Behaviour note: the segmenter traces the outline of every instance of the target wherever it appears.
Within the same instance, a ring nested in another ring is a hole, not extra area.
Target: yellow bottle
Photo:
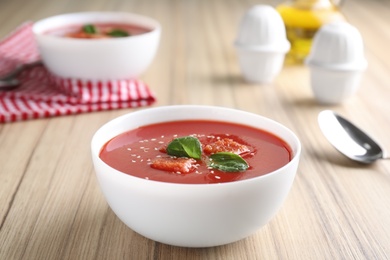
[[[276,8],[283,20],[286,28],[287,37],[291,44],[291,48],[286,57],[286,64],[302,64],[307,55],[309,54],[313,37],[319,28],[326,23],[337,21],[344,21],[346,20],[344,16],[339,10],[338,6],[330,0],[291,0],[278,5]]]

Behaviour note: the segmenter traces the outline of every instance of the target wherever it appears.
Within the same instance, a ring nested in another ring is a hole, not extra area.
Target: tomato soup
[[[223,183],[252,178],[266,174],[278,169],[290,162],[292,158],[292,151],[288,144],[280,138],[270,133],[254,128],[237,124],[217,121],[183,120],[148,125],[120,134],[109,141],[101,148],[100,158],[113,168],[130,175],[150,180],[173,183],[202,184]],[[172,157],[166,153],[167,145],[178,138],[187,136],[194,137],[200,141],[202,149],[202,157],[197,159],[179,158],[181,160],[195,162],[187,172],[163,170],[153,167],[156,161]],[[228,172],[210,167],[208,158],[214,151],[213,149],[222,147],[222,152],[227,147],[237,153],[247,162],[248,168],[242,171]]]
[[[45,34],[54,35],[60,37],[92,39],[111,38],[129,36],[133,36],[143,34],[151,31],[150,29],[142,27],[135,25],[128,24],[110,23],[91,23],[93,24],[75,25],[71,25],[58,28],[45,32]],[[116,36],[118,32],[120,36]]]

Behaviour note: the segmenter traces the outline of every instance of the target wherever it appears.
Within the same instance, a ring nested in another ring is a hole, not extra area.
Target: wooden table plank
[[[250,237],[229,245],[209,248],[182,248],[161,244],[143,237],[125,226],[109,208],[99,188],[92,165],[90,153],[90,142],[94,132],[107,121],[121,115],[141,109],[125,109],[14,123],[0,125],[0,259],[258,259],[390,259],[390,206],[390,161],[382,161],[366,166],[355,163],[343,157],[325,140],[317,124],[317,115],[321,110],[332,109],[348,117],[382,143],[384,147],[390,147],[389,129],[390,125],[389,87],[390,77],[390,36],[389,25],[390,3],[384,0],[362,0],[346,1],[342,9],[351,23],[359,29],[364,38],[366,55],[369,65],[364,74],[357,94],[340,105],[328,106],[320,105],[314,100],[309,81],[309,69],[304,66],[286,66],[271,84],[251,84],[243,80],[238,63],[238,57],[233,45],[241,16],[248,7],[261,3],[275,5],[280,1],[260,1],[212,0],[208,1],[170,0],[88,0],[83,1],[15,0],[0,2],[0,38],[25,21],[35,20],[55,14],[79,11],[105,10],[130,11],[152,16],[161,22],[163,28],[160,46],[154,62],[142,78],[156,94],[158,101],[154,106],[185,104],[199,104],[232,107],[267,116],[287,126],[299,136],[303,147],[301,161],[294,185],[283,207],[271,222]]]

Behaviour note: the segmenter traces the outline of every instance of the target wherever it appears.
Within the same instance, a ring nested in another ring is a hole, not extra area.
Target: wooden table
[[[4,36],[26,20],[35,20],[60,13],[96,10],[132,11],[154,17],[162,23],[163,31],[160,48],[153,64],[142,77],[157,95],[158,101],[154,106],[178,104],[199,104],[225,106],[244,110],[270,117],[292,129],[300,138],[303,148],[300,166],[292,189],[282,209],[270,223],[253,235],[241,241],[220,247],[194,249],[169,246],[146,239],[125,226],[114,214],[105,201],[97,183],[90,156],[90,143],[92,135],[104,122],[137,109],[125,109],[4,124],[0,125],[0,259],[8,260],[17,259],[390,259],[390,161],[379,161],[372,165],[363,166],[344,158],[325,140],[317,124],[317,115],[321,110],[332,109],[346,116],[390,149],[390,17],[390,2],[383,0],[351,0],[346,2],[342,9],[350,21],[363,34],[369,67],[364,74],[358,93],[341,105],[327,106],[320,105],[314,100],[309,83],[309,72],[306,66],[286,66],[271,85],[248,84],[242,79],[233,45],[239,20],[244,11],[252,5],[260,3],[276,5],[279,1],[192,1],[144,0],[140,1],[108,0],[63,1],[35,0],[2,0],[0,4],[0,38]]]

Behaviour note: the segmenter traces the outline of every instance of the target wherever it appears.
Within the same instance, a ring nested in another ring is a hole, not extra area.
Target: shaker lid
[[[364,56],[364,51],[363,40],[361,35],[357,28],[346,22],[334,22],[322,26],[315,35],[312,45],[310,53],[304,62],[310,66],[322,67],[337,70],[364,70],[367,66],[367,62]]]
[[[282,19],[279,13],[272,6],[266,5],[255,5],[246,11],[241,20],[238,30],[235,46],[241,49],[247,49],[257,51],[282,52],[287,52],[290,48],[290,44],[286,37],[286,30]]]

